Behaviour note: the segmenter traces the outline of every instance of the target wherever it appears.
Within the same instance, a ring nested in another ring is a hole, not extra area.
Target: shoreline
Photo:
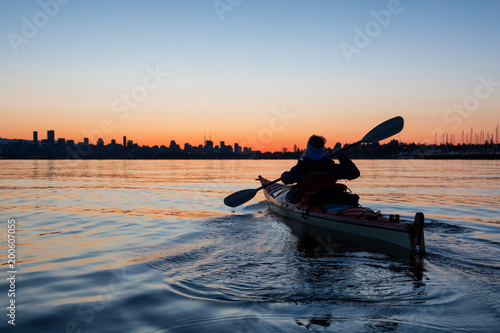
[[[282,156],[273,157],[267,156],[230,157],[206,156],[201,155],[192,157],[180,156],[172,156],[160,158],[156,157],[146,158],[148,157],[116,157],[102,158],[88,157],[74,158],[54,157],[50,158],[46,157],[33,157],[25,158],[21,157],[17,158],[4,157],[0,157],[0,160],[296,160],[300,157],[292,156],[294,157]],[[500,160],[500,154],[455,154],[441,155],[426,155],[416,158],[384,157],[379,157],[375,158],[369,157],[349,157],[353,160]]]

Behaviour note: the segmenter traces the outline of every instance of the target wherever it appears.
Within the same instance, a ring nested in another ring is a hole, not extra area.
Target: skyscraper
[[[209,140],[205,140],[205,144],[204,148],[203,148],[205,152],[210,153],[212,153],[214,148],[213,143],[213,141]]]
[[[33,143],[36,145],[38,145],[38,133],[37,131],[33,131]]]
[[[123,136],[123,146],[126,147],[127,145],[127,140],[126,136]]]
[[[54,130],[48,130],[47,133],[47,142],[49,145],[53,145],[55,140],[55,134]]]

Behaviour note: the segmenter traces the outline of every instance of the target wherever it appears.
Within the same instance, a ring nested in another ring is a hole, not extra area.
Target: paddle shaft
[[[258,191],[265,188],[270,185],[274,184],[280,181],[281,181],[281,177],[277,179],[268,183],[265,185],[263,185],[256,189],[255,191]]]
[[[340,151],[344,151],[349,149],[357,145],[358,145],[364,141],[360,140],[352,144],[350,144],[342,148],[338,148],[333,151],[333,152],[328,155],[331,157],[332,157]]]

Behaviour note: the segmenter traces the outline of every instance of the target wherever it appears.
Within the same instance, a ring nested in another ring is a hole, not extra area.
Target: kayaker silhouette
[[[312,135],[308,141],[305,154],[298,160],[297,164],[288,171],[283,172],[280,179],[286,184],[296,184],[293,189],[289,192],[287,198],[289,202],[295,203],[301,201],[302,195],[306,192],[317,189],[322,189],[333,188],[337,180],[342,179],[352,180],[360,177],[360,172],[354,163],[341,151],[336,156],[340,162],[337,165],[330,157],[325,155],[325,147],[326,139],[322,136],[316,135]]]

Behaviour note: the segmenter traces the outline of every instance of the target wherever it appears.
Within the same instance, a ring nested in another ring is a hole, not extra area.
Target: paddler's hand
[[[291,172],[290,171],[286,171],[282,173],[281,178],[282,182],[285,184],[290,184],[294,183],[293,181],[293,177]]]
[[[334,149],[330,155],[332,157],[336,157],[340,154],[343,154],[341,147]]]

